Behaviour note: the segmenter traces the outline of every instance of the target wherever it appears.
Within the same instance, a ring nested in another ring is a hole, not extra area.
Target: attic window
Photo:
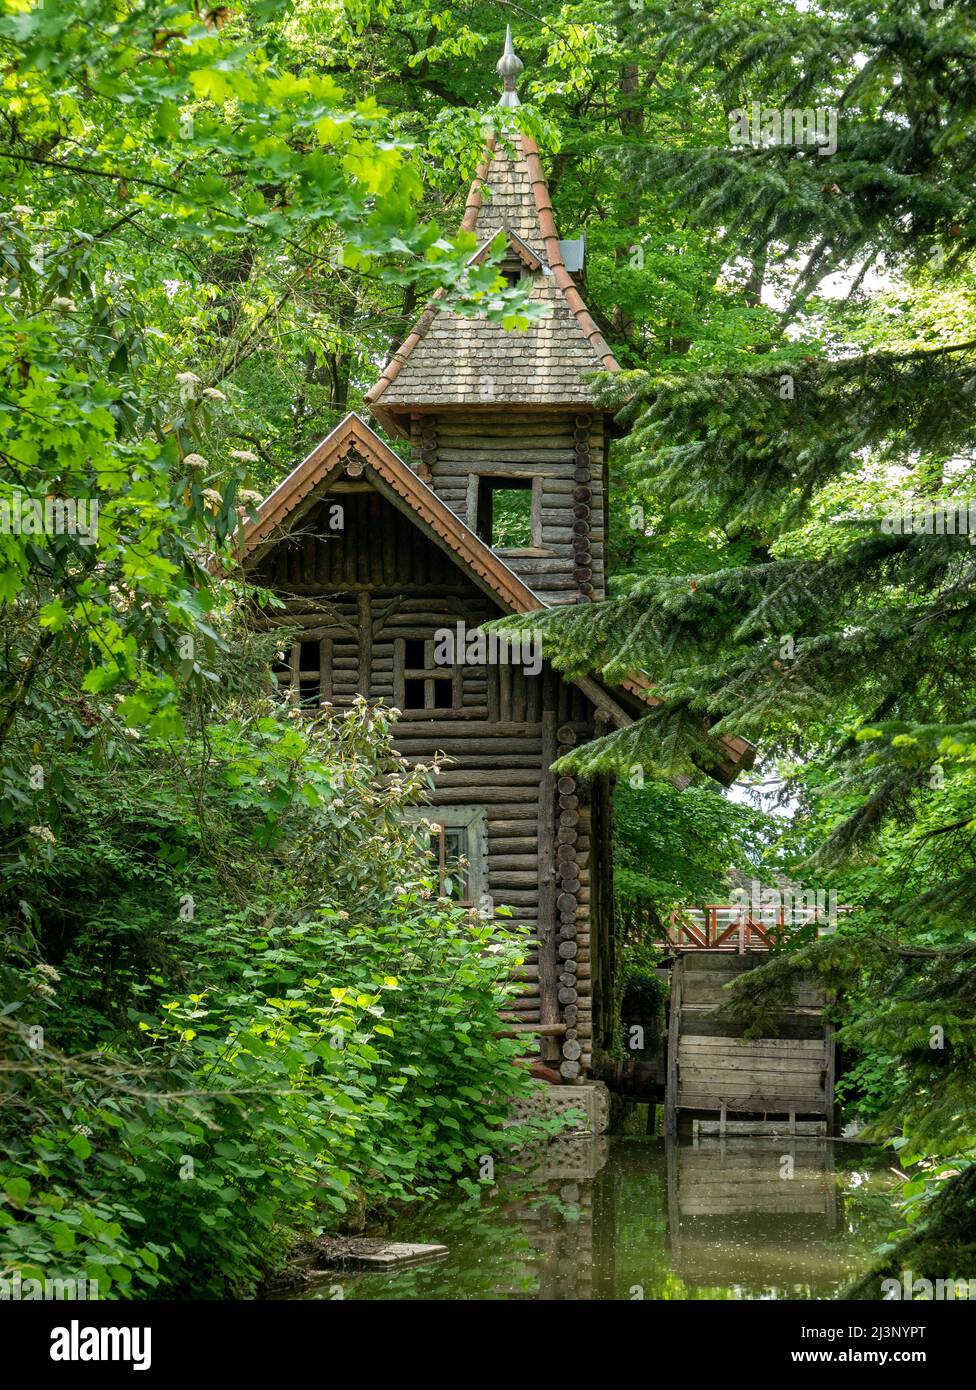
[[[421,639],[397,639],[394,644],[394,703],[401,711],[418,712],[457,710],[461,708],[463,675],[460,666],[435,665],[433,658],[433,641]]]
[[[500,272],[506,281],[507,285],[511,288],[515,288],[519,285],[523,277],[523,267],[519,261],[508,261],[503,263],[500,268]]]
[[[285,649],[285,659],[274,664],[272,668],[279,689],[286,697],[291,690],[297,692],[297,704],[304,709],[317,709],[330,698],[331,642],[329,638],[298,640]]]
[[[521,550],[541,547],[541,478],[494,476],[481,476],[478,481],[476,530],[481,539],[493,548],[504,550]]]

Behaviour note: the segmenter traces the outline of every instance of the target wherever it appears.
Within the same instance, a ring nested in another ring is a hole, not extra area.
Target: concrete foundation
[[[530,1114],[564,1114],[571,1111],[581,1112],[581,1117],[573,1122],[571,1131],[583,1135],[602,1135],[608,1131],[610,1122],[610,1096],[606,1085],[598,1080],[574,1085],[540,1085],[531,1099],[518,1103],[514,1117],[521,1118]]]

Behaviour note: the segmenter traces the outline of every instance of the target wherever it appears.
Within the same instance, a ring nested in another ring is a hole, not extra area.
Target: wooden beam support
[[[559,1017],[557,970],[555,946],[556,906],[555,815],[556,777],[551,768],[557,753],[556,737],[555,676],[547,664],[543,677],[542,748],[538,830],[538,912],[540,1019],[546,1025],[555,1024]],[[555,1060],[559,1050],[543,1045],[543,1055],[546,1060]]]
[[[358,693],[368,699],[370,695],[371,667],[372,663],[372,639],[371,598],[369,592],[361,592],[357,597],[358,629],[357,633],[358,647]]]

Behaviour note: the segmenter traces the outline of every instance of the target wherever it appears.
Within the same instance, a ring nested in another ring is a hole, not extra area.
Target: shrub
[[[78,793],[58,807],[49,836],[22,833],[7,867],[8,936],[2,978],[9,1085],[0,1127],[5,1156],[0,1213],[0,1271],[33,1278],[97,1278],[102,1296],[247,1294],[283,1254],[296,1233],[339,1225],[349,1205],[428,1196],[456,1177],[478,1179],[478,1158],[525,1141],[523,1129],[503,1129],[509,1101],[534,1085],[516,1059],[520,1044],[498,1036],[498,1009],[513,993],[507,979],[523,952],[521,933],[435,898],[422,849],[402,810],[422,797],[430,773],[406,767],[391,750],[388,712],[357,706],[308,721],[286,707],[237,702],[180,748],[152,741],[98,773],[78,754],[68,771]]]

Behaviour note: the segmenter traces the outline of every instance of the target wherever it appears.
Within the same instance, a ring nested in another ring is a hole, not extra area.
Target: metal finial
[[[496,66],[496,70],[503,79],[504,89],[498,105],[505,107],[514,107],[521,104],[516,91],[516,80],[524,69],[524,65],[513,49],[510,25],[507,25],[504,52]]]

